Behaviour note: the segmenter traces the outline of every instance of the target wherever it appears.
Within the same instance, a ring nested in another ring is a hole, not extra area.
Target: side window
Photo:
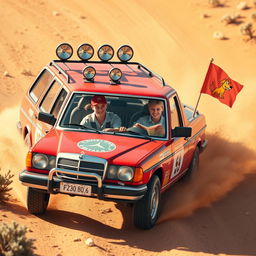
[[[176,126],[177,127],[183,126],[182,121],[182,119],[179,107],[178,100],[176,96],[172,96],[174,97],[171,97],[169,101],[170,105],[171,121],[171,126],[173,130]]]
[[[60,92],[61,86],[57,81],[54,81],[50,88],[46,94],[40,105],[40,110],[47,113],[50,113],[52,107],[55,101],[55,100],[59,93]]]
[[[30,97],[32,98],[34,102],[38,102],[39,98],[41,97],[43,93],[48,87],[52,81],[53,79],[53,77],[46,69],[42,71],[42,72],[38,78],[33,85],[29,93]]]
[[[56,119],[58,115],[58,114],[65,99],[67,95],[67,92],[63,89],[62,89],[54,104],[54,105],[51,111],[51,115],[52,113]]]

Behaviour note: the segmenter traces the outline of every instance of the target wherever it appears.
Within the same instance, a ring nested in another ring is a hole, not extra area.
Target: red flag
[[[209,68],[206,75],[205,80],[202,87],[201,92],[202,93],[208,94],[216,98],[221,102],[231,107],[236,99],[236,95],[240,92],[243,87],[242,85],[235,81],[230,78],[221,68],[216,65],[212,63],[210,63]]]

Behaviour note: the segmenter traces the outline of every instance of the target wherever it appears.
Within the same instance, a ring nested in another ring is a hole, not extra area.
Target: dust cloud
[[[198,172],[193,175],[191,180],[187,182],[182,182],[176,185],[163,196],[164,200],[164,207],[158,223],[160,223],[168,220],[186,217],[192,214],[196,209],[208,206],[225,195],[230,191],[238,184],[246,178],[247,174],[256,173],[256,153],[239,142],[231,142],[219,133],[207,134],[208,141],[209,141],[207,149],[200,155],[200,166]]]
[[[19,108],[17,107],[15,108],[10,108],[6,109],[0,113],[1,132],[0,141],[0,170],[1,174],[4,174],[10,170],[14,177],[12,186],[15,192],[21,201],[24,201],[24,196],[22,196],[23,192],[22,191],[21,186],[18,180],[18,175],[20,171],[24,168],[25,162],[26,154],[28,150],[25,145],[23,140],[17,128],[17,123],[19,119]]]

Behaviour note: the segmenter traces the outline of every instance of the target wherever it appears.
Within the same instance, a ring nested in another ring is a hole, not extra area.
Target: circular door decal
[[[81,149],[93,152],[110,152],[116,149],[116,145],[115,144],[111,142],[106,140],[96,139],[90,139],[88,140],[84,140],[77,143],[77,146]]]

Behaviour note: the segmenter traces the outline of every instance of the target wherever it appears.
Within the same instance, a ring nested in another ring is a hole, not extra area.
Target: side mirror
[[[56,117],[55,119],[54,115],[47,113],[43,112],[39,112],[38,119],[38,120],[43,122],[46,123],[47,123],[53,126],[55,124],[56,120]]]
[[[176,128],[172,129],[172,137],[191,137],[192,132],[192,128],[190,127],[174,127]]]

